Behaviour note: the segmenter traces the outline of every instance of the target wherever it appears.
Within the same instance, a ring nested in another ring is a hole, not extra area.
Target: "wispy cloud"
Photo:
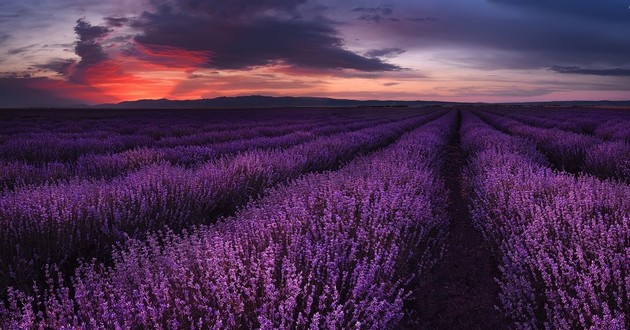
[[[630,69],[618,68],[609,68],[605,69],[591,68],[584,68],[577,66],[554,66],[548,69],[554,72],[566,74],[594,75],[601,76],[621,76],[630,77]]]
[[[399,48],[383,48],[381,49],[373,49],[367,52],[365,55],[369,57],[384,58],[389,58],[394,57],[398,55],[400,55],[406,52],[406,50]]]
[[[10,39],[11,36],[8,34],[0,34],[0,45],[1,45],[6,42],[6,41]]]
[[[28,51],[40,45],[37,44],[31,44],[26,46],[7,50],[7,54],[11,55],[15,55],[23,53]]]
[[[393,13],[393,9],[389,7],[356,7],[351,10],[354,12],[365,13],[374,14],[378,14],[386,16],[390,15]]]
[[[408,18],[407,20],[413,22],[434,22],[438,21],[438,19],[434,17],[416,17],[412,18]]]

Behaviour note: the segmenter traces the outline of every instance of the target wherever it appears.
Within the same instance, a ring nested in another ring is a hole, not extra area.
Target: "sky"
[[[359,99],[489,102],[588,100],[630,100],[630,0],[401,0],[397,1],[269,0],[1,0],[0,8],[0,107],[114,103],[142,99],[194,99],[244,95],[307,96]]]

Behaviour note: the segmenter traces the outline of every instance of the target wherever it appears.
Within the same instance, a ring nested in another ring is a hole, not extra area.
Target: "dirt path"
[[[430,273],[428,279],[420,284],[417,289],[415,308],[420,323],[413,327],[419,329],[507,329],[507,323],[494,307],[500,303],[498,296],[499,288],[494,279],[498,274],[497,266],[481,234],[473,227],[467,207],[467,202],[462,194],[461,183],[465,157],[460,148],[459,128],[461,124],[461,114],[458,114],[457,132],[450,142],[448,149],[448,162],[444,172],[446,183],[452,202],[449,212],[451,218],[450,235],[447,240],[447,249],[443,258]]]

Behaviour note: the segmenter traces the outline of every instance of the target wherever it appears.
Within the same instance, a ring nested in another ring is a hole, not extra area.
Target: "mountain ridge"
[[[365,106],[401,107],[456,104],[456,102],[428,101],[407,101],[385,100],[361,100],[341,99],[317,97],[300,97],[284,96],[280,97],[256,95],[229,97],[224,96],[215,98],[190,100],[148,99],[133,101],[128,101],[112,104],[105,104],[93,106],[97,108],[154,108],[158,109],[163,108],[257,108],[280,107],[342,107]]]

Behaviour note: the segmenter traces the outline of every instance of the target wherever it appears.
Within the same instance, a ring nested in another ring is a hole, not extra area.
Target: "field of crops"
[[[462,108],[380,108],[141,111],[135,110],[0,111],[0,329],[72,328],[99,329],[308,329],[470,328],[630,329],[630,111],[585,108],[485,107]],[[460,253],[462,249],[486,259],[489,267]]]

